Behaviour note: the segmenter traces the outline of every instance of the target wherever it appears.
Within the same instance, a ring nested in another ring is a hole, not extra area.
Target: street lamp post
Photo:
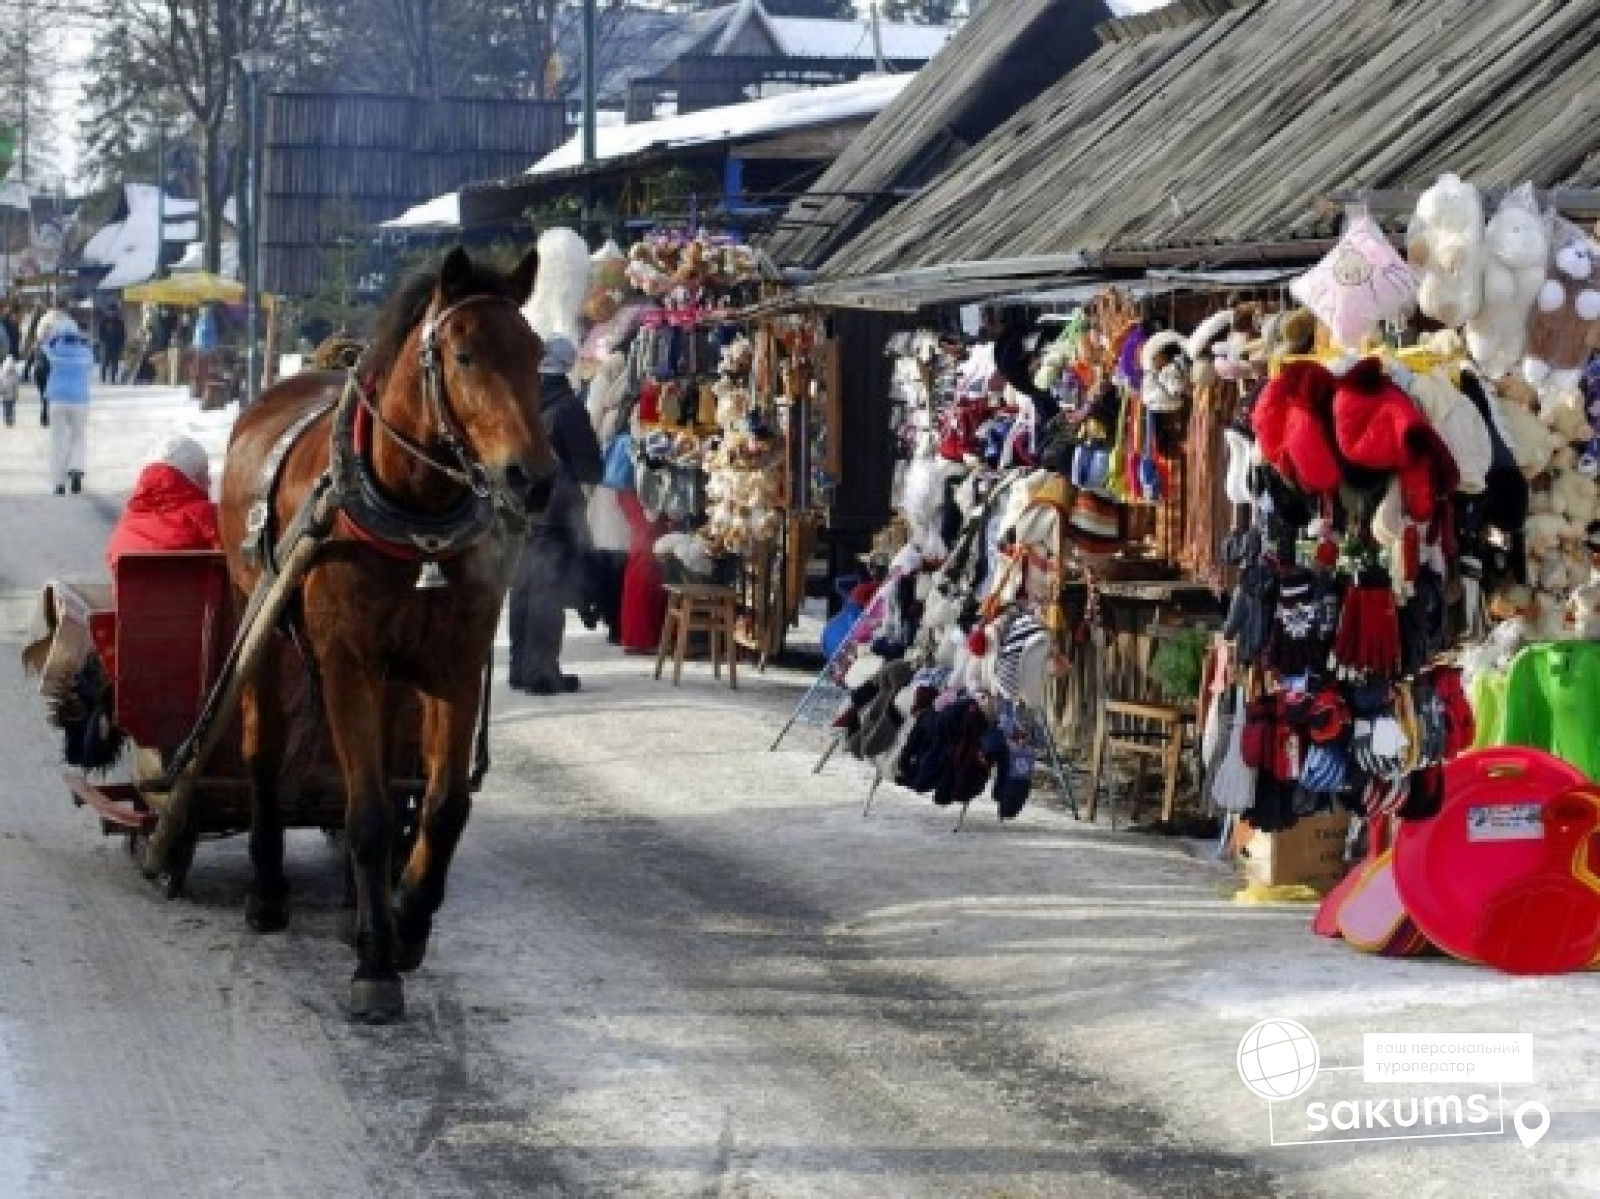
[[[243,195],[235,197],[239,220],[239,256],[246,289],[246,384],[244,404],[253,402],[261,383],[262,374],[259,345],[259,226],[260,222],[259,189],[259,77],[270,65],[270,56],[259,50],[249,50],[238,55],[236,60],[245,79],[246,139]]]

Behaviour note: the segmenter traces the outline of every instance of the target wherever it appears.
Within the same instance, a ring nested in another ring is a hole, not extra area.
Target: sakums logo
[[[1532,1037],[1524,1034],[1419,1035],[1407,1034],[1367,1034],[1363,1066],[1325,1066],[1313,1034],[1297,1022],[1279,1018],[1259,1022],[1242,1037],[1236,1057],[1239,1076],[1251,1093],[1267,1101],[1270,1142],[1276,1146],[1405,1139],[1504,1135],[1507,1130],[1503,1085],[1531,1083]],[[1528,1101],[1515,1110],[1512,1125],[1525,1147],[1532,1148],[1549,1128],[1550,1114],[1543,1104]],[[1446,1079],[1468,1084],[1462,1088],[1426,1084]]]

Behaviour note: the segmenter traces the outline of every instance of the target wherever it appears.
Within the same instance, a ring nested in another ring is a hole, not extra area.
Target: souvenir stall
[[[898,686],[897,777],[916,778],[913,730],[927,713],[969,698],[991,723],[1009,696],[999,661],[1019,617],[1025,638],[1041,631],[1039,686],[1019,699],[1053,709],[1062,748],[1090,757],[1094,777],[1118,751],[1155,741],[1169,759],[1198,757],[1203,803],[1248,827],[1250,879],[1271,886],[1295,876],[1324,889],[1340,878],[1349,816],[1377,853],[1441,810],[1446,767],[1475,745],[1519,744],[1567,755],[1592,776],[1595,737],[1572,707],[1591,671],[1588,636],[1600,634],[1600,588],[1588,580],[1600,541],[1595,480],[1600,471],[1600,375],[1592,361],[1600,303],[1594,236],[1541,209],[1529,188],[1504,196],[1490,220],[1475,189],[1448,175],[1421,197],[1400,251],[1367,212],[1352,209],[1335,250],[1281,293],[1141,301],[1109,288],[1045,334],[992,327],[977,343],[931,330],[898,338],[894,412],[903,450],[896,492],[901,548],[883,585],[890,598],[841,719],[846,729],[866,712],[874,672],[903,659],[919,686]],[[1141,607],[1157,635],[1168,620],[1204,627],[1212,595],[1222,600],[1223,626],[1202,644],[1198,687],[1173,695],[1195,672],[1159,662],[1166,641],[1196,638],[1146,636],[1109,613]],[[1300,856],[1286,852],[1296,829],[1318,844]],[[1124,695],[1130,655],[1140,678]]]
[[[620,495],[598,497],[600,512],[591,512],[592,526],[630,529],[609,544],[631,555],[623,573],[620,641],[627,649],[654,650],[664,609],[661,582],[716,582],[739,589],[738,641],[762,661],[780,649],[803,589],[808,530],[826,504],[837,451],[828,441],[828,348],[820,323],[793,317],[752,328],[736,317],[760,287],[754,256],[746,246],[721,236],[662,231],[623,251],[609,244],[593,257],[582,306],[583,344],[579,371],[590,379],[590,406],[608,458],[604,489]]]

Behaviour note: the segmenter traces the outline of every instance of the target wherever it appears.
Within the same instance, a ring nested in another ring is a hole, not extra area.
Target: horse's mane
[[[435,267],[414,272],[403,281],[379,315],[372,339],[366,351],[363,370],[371,379],[386,379],[412,332],[425,316],[439,278],[439,269]],[[518,302],[509,273],[489,262],[473,259],[470,283],[462,293],[462,297],[481,294],[501,295]]]

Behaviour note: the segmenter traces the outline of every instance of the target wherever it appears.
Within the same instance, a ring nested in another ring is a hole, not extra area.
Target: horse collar
[[[442,514],[428,514],[408,510],[390,501],[382,492],[373,473],[370,456],[376,405],[366,397],[359,379],[352,372],[334,420],[330,468],[340,511],[340,524],[350,536],[387,556],[410,561],[434,562],[463,554],[489,532],[497,519],[493,496],[471,488],[461,502]]]

